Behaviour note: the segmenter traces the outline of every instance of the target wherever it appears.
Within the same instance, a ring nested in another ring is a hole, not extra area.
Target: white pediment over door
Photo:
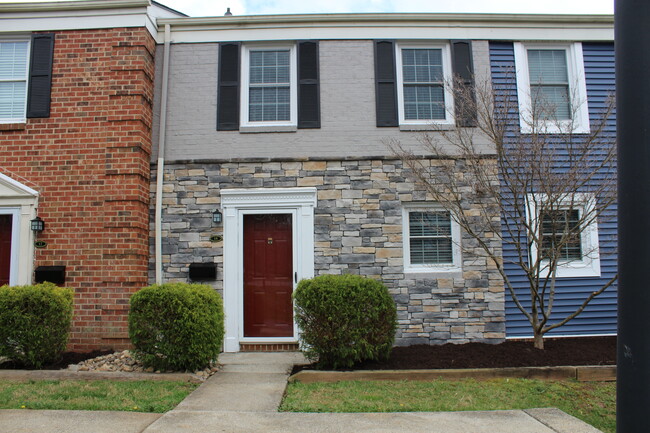
[[[39,196],[38,192],[31,188],[1,173],[0,174],[0,198],[26,198],[33,199]]]

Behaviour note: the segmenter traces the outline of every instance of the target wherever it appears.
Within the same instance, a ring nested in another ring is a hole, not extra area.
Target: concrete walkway
[[[48,433],[178,433],[182,432],[211,433],[217,432],[240,433],[342,433],[346,432],[383,433],[564,433],[600,433],[596,429],[557,409],[539,409],[504,411],[462,412],[440,412],[339,414],[327,413],[278,413],[277,409],[284,392],[288,375],[293,364],[303,362],[302,355],[297,353],[240,353],[220,355],[220,362],[224,364],[223,370],[213,376],[190,395],[173,410],[164,415],[114,412],[0,410],[0,430],[15,433],[31,432]]]

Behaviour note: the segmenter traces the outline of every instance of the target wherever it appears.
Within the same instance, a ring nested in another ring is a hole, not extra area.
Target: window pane
[[[443,81],[442,58],[442,49],[402,49],[402,57],[403,81],[406,83],[412,82],[427,83],[440,83]]]
[[[568,86],[535,86],[531,85],[531,95],[533,103],[536,108],[536,112],[539,117],[545,119],[568,120],[571,118],[571,112],[569,100],[569,91]]]
[[[250,89],[249,98],[249,121],[274,121],[289,120],[290,112],[290,93],[288,87],[259,87]]]
[[[555,84],[559,83],[568,84],[568,74],[567,69],[566,54],[565,50],[528,50],[528,63],[530,80],[531,84],[544,84],[546,83]]]
[[[250,58],[249,117],[249,121],[281,121],[290,120],[290,50],[266,50],[264,51],[250,51]]]
[[[0,118],[7,119],[19,119],[25,117],[26,89],[26,81],[20,82],[0,82]]]
[[[411,264],[449,264],[453,263],[453,254],[451,234],[451,221],[449,213],[444,211],[418,212],[414,211],[409,213],[409,230],[410,256]]]
[[[568,70],[565,50],[527,50],[528,59],[529,75],[531,87],[531,96],[535,113],[541,119],[569,120],[571,117]]]
[[[442,61],[442,49],[402,49],[402,64],[404,117],[408,120],[422,120],[445,119],[444,80]]]
[[[22,80],[26,80],[27,62],[27,55],[29,43],[25,41],[19,42],[0,42],[0,79]]]
[[[268,84],[283,83],[288,84],[290,77],[289,51],[250,51],[250,84]]]
[[[553,254],[557,254],[559,260],[582,260],[580,220],[580,212],[576,209],[572,210],[563,210],[548,212],[542,215],[541,228],[541,235],[542,251],[543,257],[549,257]]]
[[[445,111],[444,90],[441,85],[405,85],[403,94],[405,119],[414,120],[441,119],[445,119]]]
[[[422,264],[449,264],[453,263],[451,239],[427,239],[417,238],[415,239],[411,239],[410,250],[410,256],[411,264],[419,265]]]

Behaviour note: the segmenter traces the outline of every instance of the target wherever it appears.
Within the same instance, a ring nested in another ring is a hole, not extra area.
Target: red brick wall
[[[35,266],[66,265],[66,285],[75,290],[75,311],[69,349],[79,351],[103,348],[124,348],[129,346],[127,322],[129,296],[147,283],[148,253],[149,166],[150,159],[155,41],[144,28],[132,29],[56,31],[53,70],[51,117],[44,119],[28,119],[25,126],[14,130],[0,130],[0,171],[40,192],[38,215],[46,221],[46,229],[37,238],[48,243],[46,248],[36,250]]]

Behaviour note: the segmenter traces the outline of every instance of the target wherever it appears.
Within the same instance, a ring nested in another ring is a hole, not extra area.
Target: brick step
[[[276,352],[299,351],[299,347],[298,343],[240,343],[240,352]]]

